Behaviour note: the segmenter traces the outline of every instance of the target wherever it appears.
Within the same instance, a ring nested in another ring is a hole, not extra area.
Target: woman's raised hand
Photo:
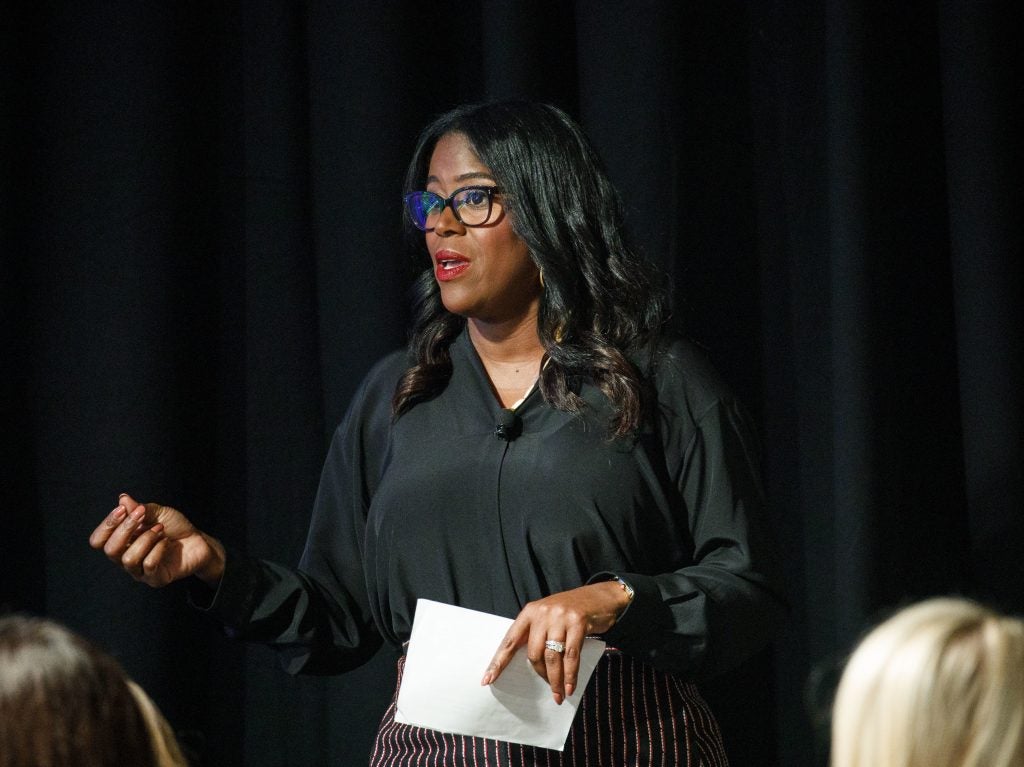
[[[527,604],[512,624],[487,669],[481,683],[486,685],[495,681],[511,660],[519,647],[525,645],[527,658],[537,673],[549,683],[555,702],[561,704],[565,697],[571,696],[577,685],[580,655],[584,638],[588,635],[604,633],[610,629],[629,602],[627,595],[615,581],[592,584],[552,595]]]
[[[216,586],[223,573],[226,555],[223,545],[197,528],[178,510],[156,503],[140,504],[125,493],[118,498],[118,504],[90,535],[89,542],[92,548],[103,551],[110,560],[121,567],[134,578],[152,587],[160,587],[193,574],[210,585]]]

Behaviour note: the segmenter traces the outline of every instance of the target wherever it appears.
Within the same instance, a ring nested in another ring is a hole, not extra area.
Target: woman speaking
[[[462,107],[441,116],[423,131],[408,169],[404,204],[411,235],[423,262],[409,347],[380,361],[363,382],[334,438],[325,463],[303,558],[297,568],[246,558],[195,527],[176,509],[123,496],[89,541],[134,577],[156,587],[194,575],[193,600],[240,638],[274,645],[291,673],[340,673],[367,660],[385,642],[400,649],[409,640],[417,599],[429,599],[515,619],[480,681],[495,681],[521,646],[556,701],[583,696],[563,752],[432,731],[394,722],[394,703],[384,715],[371,761],[372,765],[724,765],[727,761],[718,728],[694,681],[734,666],[764,645],[784,611],[758,476],[758,451],[749,421],[733,395],[693,346],[665,330],[667,303],[656,274],[624,244],[622,205],[580,128],[557,107],[508,101]],[[581,643],[594,634],[609,645],[585,690],[576,690]]]

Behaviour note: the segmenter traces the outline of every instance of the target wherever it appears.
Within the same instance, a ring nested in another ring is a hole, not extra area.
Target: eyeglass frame
[[[491,217],[493,212],[493,199],[495,194],[502,194],[498,185],[486,185],[472,184],[457,188],[452,194],[445,198],[438,194],[427,190],[418,190],[407,193],[403,197],[403,204],[410,220],[417,229],[424,232],[433,231],[434,227],[422,227],[417,223],[409,209],[409,200],[415,195],[431,194],[436,196],[442,203],[437,215],[441,216],[446,208],[451,210],[456,220],[464,226],[472,228],[486,226],[492,223]],[[484,191],[487,195],[488,205],[488,211],[484,221],[478,224],[465,223],[458,210],[453,204],[454,198],[461,193],[471,189]]]

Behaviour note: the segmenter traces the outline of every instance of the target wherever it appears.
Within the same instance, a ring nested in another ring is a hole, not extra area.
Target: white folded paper
[[[534,670],[527,660],[524,648],[520,648],[500,677],[489,686],[481,686],[480,681],[513,620],[506,618],[428,600],[419,599],[417,607],[397,702],[396,721],[449,733],[507,741],[562,751],[583,692],[603,652],[605,643],[595,639],[584,639],[576,690],[560,705],[555,703],[549,686]]]

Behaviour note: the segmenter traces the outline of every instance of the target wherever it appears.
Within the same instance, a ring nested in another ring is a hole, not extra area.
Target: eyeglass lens
[[[405,197],[406,208],[414,224],[421,230],[430,230],[436,225],[445,207],[450,207],[458,220],[466,226],[478,226],[486,224],[491,215],[494,187],[467,187],[458,190],[446,199],[435,193],[427,191],[412,192]]]

